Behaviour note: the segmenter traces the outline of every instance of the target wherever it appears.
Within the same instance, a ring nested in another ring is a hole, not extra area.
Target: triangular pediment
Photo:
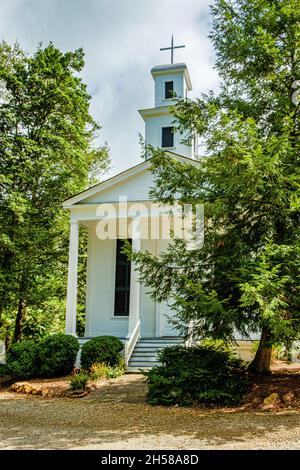
[[[149,194],[149,190],[154,184],[153,176],[150,170],[151,164],[151,159],[149,159],[122,172],[70,198],[63,203],[63,207],[66,209],[80,205],[90,205],[108,202],[118,202],[120,197],[126,197],[128,201],[146,201],[150,199]],[[180,161],[197,165],[199,162],[173,153],[171,156]]]
[[[109,186],[109,187],[102,189],[95,194],[81,201],[81,204],[92,204],[106,202],[118,202],[121,197],[125,197],[129,201],[144,201],[149,200],[149,191],[151,186],[153,186],[153,174],[148,170],[143,168],[143,171],[130,175],[126,178]]]

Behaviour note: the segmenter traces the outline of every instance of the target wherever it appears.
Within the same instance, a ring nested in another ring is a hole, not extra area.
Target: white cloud
[[[169,62],[168,52],[160,52],[159,48],[169,45],[172,32],[177,43],[186,44],[186,48],[175,51],[175,61],[188,63],[193,86],[192,98],[201,93],[218,87],[218,78],[213,66],[213,49],[207,36],[209,31],[209,0],[8,0],[0,0],[0,29],[2,38],[12,43],[17,39],[25,50],[33,52],[40,41],[46,44],[50,41],[63,50],[73,50],[82,46],[86,54],[86,65],[82,75],[92,96],[91,112],[102,126],[100,137],[101,142],[107,141],[110,148],[113,166],[111,175],[141,161],[137,134],[144,131],[143,121],[136,110],[153,106],[153,82],[149,70],[155,65]]]

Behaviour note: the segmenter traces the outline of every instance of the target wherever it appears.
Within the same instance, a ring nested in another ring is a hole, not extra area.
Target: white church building
[[[150,170],[151,160],[146,160],[70,198],[63,203],[63,207],[70,212],[70,235],[66,322],[66,333],[76,335],[77,285],[79,225],[86,227],[88,234],[85,335],[80,339],[81,343],[93,337],[103,335],[115,335],[124,341],[125,360],[129,371],[156,365],[156,352],[159,348],[181,341],[171,322],[172,310],[167,302],[161,303],[155,302],[150,296],[147,288],[140,284],[134,267],[121,251],[124,238],[130,239],[134,250],[146,250],[157,255],[166,249],[171,240],[161,234],[158,215],[153,208],[154,201],[149,198],[149,189],[154,186],[153,176]],[[154,66],[151,71],[154,82],[155,100],[154,107],[138,111],[145,122],[145,143],[155,147],[160,147],[171,155],[174,159],[197,166],[197,139],[193,139],[191,147],[182,143],[183,136],[174,131],[174,117],[171,112],[171,107],[175,104],[174,93],[179,97],[187,97],[192,87],[187,65],[183,63]],[[151,227],[149,236],[149,222]],[[109,236],[104,236],[105,231]]]

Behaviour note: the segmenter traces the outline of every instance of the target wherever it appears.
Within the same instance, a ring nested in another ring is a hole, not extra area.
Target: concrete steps
[[[141,338],[137,343],[128,364],[127,371],[130,372],[140,372],[140,370],[150,369],[160,364],[157,357],[157,352],[161,349],[182,343],[182,338],[176,337],[162,337],[158,338]]]

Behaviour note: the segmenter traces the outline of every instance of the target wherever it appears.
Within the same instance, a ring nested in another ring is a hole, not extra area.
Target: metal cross
[[[174,49],[180,48],[184,48],[185,46],[186,45],[174,46],[174,41],[173,36],[172,34],[171,43],[171,47],[160,48],[161,51],[167,50],[171,50],[171,64],[175,63],[173,62],[174,56]]]

